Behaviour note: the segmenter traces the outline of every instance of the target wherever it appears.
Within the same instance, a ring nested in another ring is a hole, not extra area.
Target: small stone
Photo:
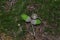
[[[20,26],[20,24],[17,25]]]

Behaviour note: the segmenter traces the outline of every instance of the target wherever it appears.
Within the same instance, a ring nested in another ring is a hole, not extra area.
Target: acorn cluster
[[[30,16],[29,16],[25,14],[21,14],[21,18],[26,22],[29,22],[33,25],[37,25],[41,23],[40,19],[38,18],[37,14],[33,13],[35,14],[33,14]]]

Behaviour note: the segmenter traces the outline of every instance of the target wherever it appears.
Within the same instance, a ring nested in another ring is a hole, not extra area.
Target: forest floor
[[[0,40],[60,40],[60,0],[0,0]],[[40,25],[36,26],[34,26],[35,32],[35,36],[33,36],[33,32],[30,31],[32,26],[30,23],[25,23],[23,20],[22,21],[20,16],[22,13],[24,13],[30,16],[31,16],[32,13],[36,13],[39,17],[42,23]],[[19,25],[17,24],[21,24],[21,26]],[[29,8],[32,7],[34,8]]]

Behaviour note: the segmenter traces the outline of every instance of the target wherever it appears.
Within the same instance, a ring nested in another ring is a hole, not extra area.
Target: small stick
[[[33,32],[33,36],[35,36],[34,26],[32,25]]]

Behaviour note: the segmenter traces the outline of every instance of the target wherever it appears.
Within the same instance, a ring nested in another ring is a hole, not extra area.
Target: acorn
[[[42,22],[41,21],[38,17],[37,14],[32,14],[31,19],[32,17],[31,24],[34,25],[38,25]]]
[[[34,19],[36,20],[31,20],[31,24],[34,25],[38,25],[42,22],[38,19]]]
[[[31,19],[28,15],[24,14],[22,14],[21,17],[25,22],[30,22],[31,20]]]

